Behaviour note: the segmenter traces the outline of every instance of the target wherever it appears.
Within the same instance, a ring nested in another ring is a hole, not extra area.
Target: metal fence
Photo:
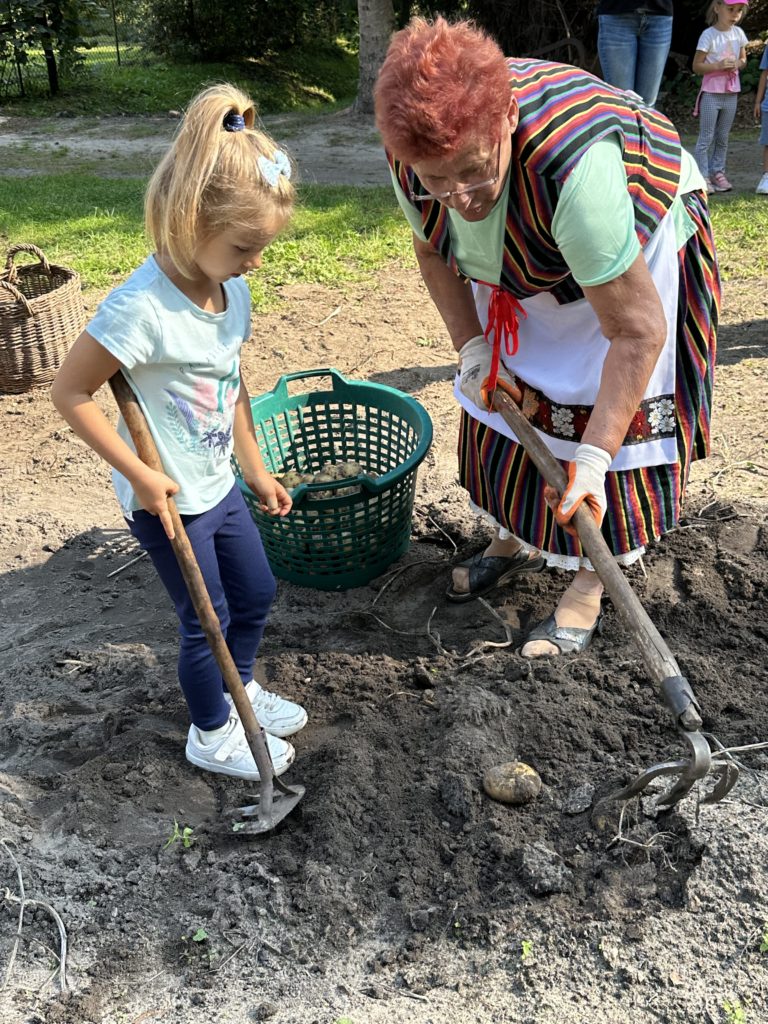
[[[44,50],[42,46],[21,48],[15,34],[12,4],[0,1],[0,100],[33,95],[45,95],[51,91],[51,74],[57,75],[60,84],[65,84],[75,78],[90,75],[108,75],[116,73],[120,67],[140,62],[145,63],[153,56],[142,46],[140,29],[140,4],[133,0],[109,0],[83,22],[83,45],[76,50],[76,60],[62,60],[58,53]]]

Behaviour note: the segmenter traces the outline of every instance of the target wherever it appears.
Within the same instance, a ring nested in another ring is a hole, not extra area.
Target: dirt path
[[[0,162],[6,174],[48,173],[76,169],[108,176],[132,176],[151,169],[167,146],[178,123],[177,117],[47,118],[26,119],[0,115]],[[313,119],[305,114],[268,116],[264,118],[265,128],[296,158],[302,182],[322,184],[380,185],[389,183],[388,170],[374,125],[370,120],[353,117],[347,111]]]
[[[109,176],[134,175],[151,169],[168,144],[178,122],[177,116],[100,118],[64,117],[27,119],[0,114],[0,161],[6,174],[49,173],[53,170],[82,169]],[[296,159],[302,182],[322,184],[387,185],[390,179],[376,129],[370,119],[354,117],[346,110],[329,115],[285,114],[264,117],[265,127]],[[726,166],[736,192],[752,192],[760,175],[761,151],[758,143],[759,129],[741,129],[732,133]],[[686,146],[692,151],[695,142],[696,122],[692,119],[680,127]]]
[[[271,387],[284,371],[333,364],[352,377],[391,384],[417,396],[434,419],[435,443],[419,474],[411,549],[399,577],[335,595],[282,583],[257,669],[270,686],[307,703],[311,717],[290,776],[309,788],[301,812],[277,834],[254,843],[205,831],[205,821],[249,796],[247,786],[193,772],[182,757],[187,718],[175,679],[176,628],[164,594],[145,560],[127,565],[136,552],[119,519],[104,465],[62,425],[43,392],[0,397],[0,709],[0,839],[12,841],[28,896],[52,904],[68,929],[70,995],[52,999],[53,983],[35,997],[55,966],[56,927],[44,907],[29,910],[11,981],[0,994],[0,1015],[6,1024],[209,1024],[341,1024],[689,1024],[768,1020],[768,959],[760,951],[768,903],[768,756],[755,753],[731,802],[698,809],[693,799],[658,817],[649,801],[629,811],[621,826],[598,809],[598,799],[645,767],[684,752],[625,632],[609,607],[604,636],[577,662],[529,664],[509,647],[467,667],[462,656],[481,640],[503,641],[501,625],[482,604],[457,609],[442,598],[454,545],[463,557],[483,536],[455,481],[456,408],[449,391],[454,361],[442,328],[412,268],[343,288],[285,287],[279,310],[256,321],[243,368],[254,392]],[[768,740],[768,531],[766,282],[731,282],[726,289],[713,457],[695,468],[684,526],[657,545],[630,579],[703,703],[706,727],[730,745]],[[563,583],[549,572],[490,595],[489,602],[518,644],[526,626],[549,611]],[[517,756],[536,766],[545,784],[540,800],[520,811],[487,801],[478,781],[486,765]],[[344,176],[353,135],[319,149],[332,164],[313,164],[297,130],[294,149],[308,174]],[[0,900],[0,972],[13,951],[18,907]],[[0,848],[0,890],[16,891],[17,874]],[[166,845],[175,823],[193,828],[193,846]],[[426,631],[431,611],[445,651],[438,654]]]

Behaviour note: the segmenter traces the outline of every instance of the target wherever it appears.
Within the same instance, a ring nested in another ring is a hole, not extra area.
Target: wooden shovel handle
[[[660,686],[666,678],[680,676],[680,670],[668,647],[645,611],[617,563],[591,513],[584,502],[576,511],[572,520],[583,548],[621,617],[635,639],[649,674]],[[562,495],[567,485],[566,473],[512,399],[498,388],[494,395],[494,407],[514,432],[547,484],[553,487]]]
[[[171,543],[199,620],[243,725],[247,740],[259,770],[262,805],[271,806],[273,784],[276,780],[263,731],[259,725],[239,674],[228,648],[195,555],[174,500],[170,496],[167,501],[175,535]],[[150,468],[159,472],[164,472],[158,451],[144,415],[134,393],[120,370],[108,382],[135,446],[138,457]]]

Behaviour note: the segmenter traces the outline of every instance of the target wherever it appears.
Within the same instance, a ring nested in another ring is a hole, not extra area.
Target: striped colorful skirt
[[[677,525],[692,460],[704,458],[709,453],[712,392],[720,298],[720,283],[708,209],[703,194],[695,191],[683,197],[685,208],[698,229],[679,252],[679,287],[676,346],[675,413],[678,459],[676,463],[608,473],[606,478],[607,510],[601,530],[613,554],[623,561]],[[500,527],[550,556],[550,563],[576,569],[583,558],[579,541],[559,527],[544,498],[544,481],[520,444],[484,425],[462,410],[459,441],[459,479],[470,495],[471,501]]]

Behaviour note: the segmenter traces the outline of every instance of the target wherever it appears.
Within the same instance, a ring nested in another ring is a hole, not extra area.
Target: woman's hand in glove
[[[561,499],[553,488],[546,488],[545,493],[546,499],[555,512],[557,522],[573,535],[578,533],[570,522],[577,508],[586,502],[595,519],[597,526],[601,525],[607,506],[605,490],[605,477],[612,461],[612,456],[604,450],[588,444],[580,444],[576,449],[573,461],[569,463],[568,483]]]
[[[463,394],[478,407],[490,409],[492,396],[487,393],[491,368],[492,348],[483,335],[478,335],[466,342],[459,351],[460,367],[459,365],[460,387]],[[500,362],[496,387],[505,390],[518,404],[522,397],[520,390],[504,366]]]

